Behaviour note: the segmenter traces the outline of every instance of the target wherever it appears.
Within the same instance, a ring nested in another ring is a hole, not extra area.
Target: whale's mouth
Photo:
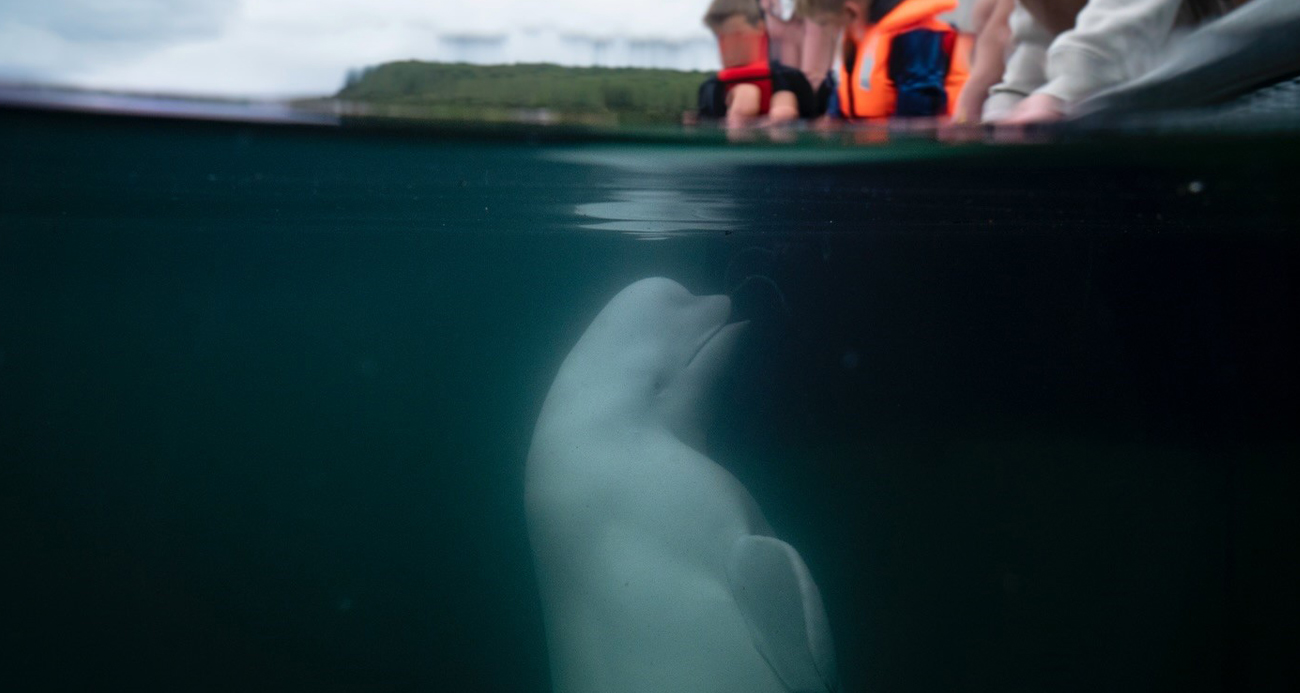
[[[690,368],[699,356],[710,343],[721,331],[728,323],[724,321],[711,329],[707,334],[699,343],[687,362],[686,368]]]
[[[724,320],[711,330],[701,341],[686,363],[685,370],[697,370],[722,358],[729,354],[737,336],[748,324],[748,320],[733,321],[729,322]]]

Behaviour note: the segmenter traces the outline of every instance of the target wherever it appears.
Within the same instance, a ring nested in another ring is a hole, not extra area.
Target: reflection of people
[[[837,66],[836,107],[840,116],[852,119],[868,119],[950,115],[968,75],[969,48],[954,27],[939,19],[938,15],[954,10],[958,0],[800,0],[808,16],[843,27],[842,57]]]
[[[713,0],[703,21],[717,37],[723,69],[701,86],[699,93],[699,114],[704,117],[725,118],[727,126],[738,126],[752,123],[764,116],[773,124],[815,115],[815,101],[812,87],[801,72],[770,58],[763,13],[758,0]]]
[[[1240,0],[1018,0],[1010,18],[1013,47],[1001,82],[992,88],[984,109],[984,119],[1007,123],[1023,123],[1060,119],[1074,103],[1138,77],[1154,67],[1183,30],[1223,14],[1240,4]]]

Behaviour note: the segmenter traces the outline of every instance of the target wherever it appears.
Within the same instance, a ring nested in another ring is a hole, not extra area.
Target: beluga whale
[[[839,690],[832,636],[820,593],[798,551],[775,536],[753,498],[733,475],[705,454],[705,435],[715,404],[715,391],[746,324],[730,321],[731,301],[725,296],[697,296],[670,279],[649,277],[624,288],[598,314],[563,362],[543,405],[528,454],[525,483],[528,530],[541,594],[553,685],[556,693],[821,693]]]

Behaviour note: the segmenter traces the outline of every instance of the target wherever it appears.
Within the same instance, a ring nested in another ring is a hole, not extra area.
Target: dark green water
[[[847,691],[1211,691],[1279,689],[1296,680],[1297,596],[1297,270],[1300,253],[1300,139],[1217,138],[958,148],[919,144],[848,150],[816,145],[729,147],[714,142],[560,138],[543,131],[451,133],[191,123],[9,110],[0,113],[0,498],[5,595],[0,640],[4,675],[30,689],[548,691],[546,649],[522,514],[522,470],[533,423],[559,362],[605,300],[644,275],[668,275],[697,293],[721,292],[749,274],[770,278],[790,308],[762,289],[737,298],[757,320],[731,376],[711,451],[747,485],[779,532],[801,550],[825,596]]]

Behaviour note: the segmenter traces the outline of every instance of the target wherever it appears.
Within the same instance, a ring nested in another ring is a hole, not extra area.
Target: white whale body
[[[527,519],[542,599],[554,688],[557,693],[790,693],[837,691],[838,681],[829,626],[819,592],[797,551],[775,537],[752,497],[734,476],[702,453],[713,390],[745,325],[729,322],[731,301],[724,296],[697,297],[667,278],[638,281],[620,292],[599,314],[564,361],[545,402],[535,430],[526,468]]]

